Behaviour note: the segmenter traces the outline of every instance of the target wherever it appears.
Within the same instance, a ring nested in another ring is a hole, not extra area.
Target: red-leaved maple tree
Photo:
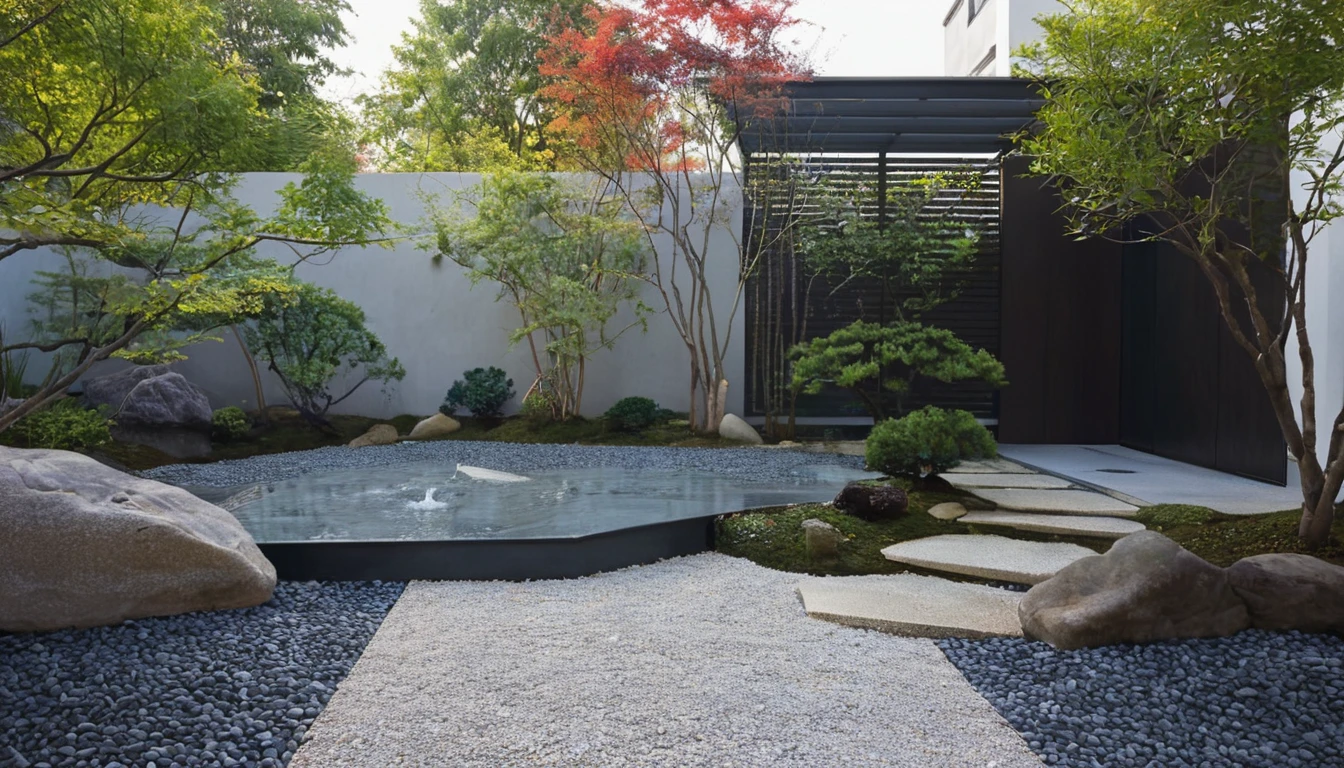
[[[641,0],[636,4],[600,4],[589,11],[588,26],[559,29],[543,52],[541,72],[552,80],[541,92],[561,113],[551,129],[566,134],[580,151],[575,161],[607,181],[612,195],[624,202],[643,225],[651,243],[669,243],[646,278],[663,297],[669,317],[690,355],[690,416],[693,429],[715,431],[723,417],[727,386],[725,360],[746,280],[770,244],[768,237],[743,237],[741,221],[744,164],[735,144],[746,123],[778,112],[784,105],[782,85],[809,76],[804,57],[790,51],[782,37],[800,22],[791,15],[794,0]],[[710,285],[720,259],[734,259],[735,284]]]

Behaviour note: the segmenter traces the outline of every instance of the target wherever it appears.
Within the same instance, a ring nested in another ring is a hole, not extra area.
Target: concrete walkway
[[[902,636],[940,638],[1022,637],[1022,629],[1018,614],[1022,593],[976,584],[957,582],[935,577],[907,573],[903,574],[813,578],[798,584],[798,591],[809,616],[850,626],[869,628]]]
[[[1289,463],[1289,484],[1285,488],[1175,461],[1113,445],[1000,445],[1001,455],[1035,468],[1087,485],[1107,489],[1114,495],[1141,506],[1156,504],[1189,504],[1209,507],[1228,514],[1258,514],[1298,508],[1302,502],[1293,464]]]
[[[521,583],[412,582],[314,726],[290,765],[299,768],[418,766],[490,767],[521,766],[753,766],[770,767],[865,766],[1041,768],[1040,761],[930,640],[894,637],[807,618],[794,589],[800,578],[723,555],[707,554],[576,580]]]

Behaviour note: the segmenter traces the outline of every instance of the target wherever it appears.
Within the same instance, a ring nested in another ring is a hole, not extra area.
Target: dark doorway
[[[1265,391],[1246,352],[1235,343],[1221,316],[1211,287],[1194,262],[1163,242],[1125,245],[1123,261],[1123,337],[1120,434],[1121,445],[1181,461],[1283,485],[1288,474],[1285,444]],[[1281,291],[1267,290],[1261,296],[1282,296]],[[1274,279],[1266,271],[1260,281]]]

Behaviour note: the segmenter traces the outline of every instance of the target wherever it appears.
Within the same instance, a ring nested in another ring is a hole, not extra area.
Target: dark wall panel
[[[1122,307],[1120,246],[1103,240],[1078,241],[1067,235],[1064,222],[1057,212],[1059,196],[1040,179],[1020,176],[1026,161],[1014,158],[1005,161],[1003,177],[1001,292],[1002,313],[1001,355],[1010,384],[1001,394],[999,440],[1006,443],[1116,443],[1119,438],[1119,402]]]

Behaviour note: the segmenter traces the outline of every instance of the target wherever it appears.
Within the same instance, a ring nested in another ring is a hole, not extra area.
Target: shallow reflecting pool
[[[346,541],[516,539],[570,537],[760,507],[831,500],[846,482],[876,475],[829,464],[799,467],[786,481],[764,482],[700,471],[659,471],[600,468],[556,470],[525,473],[527,480],[478,479],[438,462],[419,462],[387,467],[314,473],[286,481],[228,488],[187,487],[192,493],[229,508],[259,543],[325,540]]]

